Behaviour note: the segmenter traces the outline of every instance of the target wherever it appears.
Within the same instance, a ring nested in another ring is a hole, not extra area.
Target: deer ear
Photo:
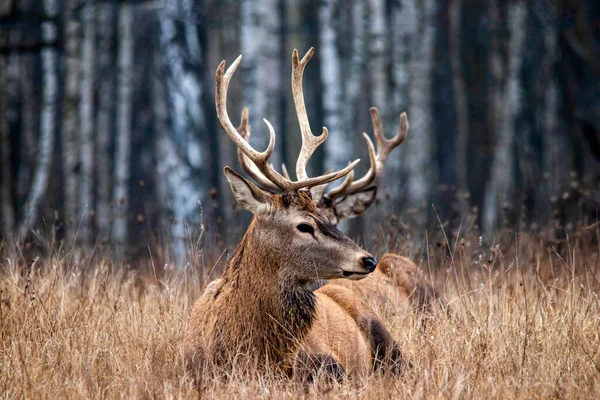
[[[377,190],[377,186],[373,186],[356,193],[345,196],[343,199],[334,205],[335,209],[335,213],[339,220],[354,218],[365,212],[372,204],[376,198]]]
[[[229,183],[234,196],[236,200],[242,207],[256,215],[265,210],[265,209],[269,202],[269,195],[251,182],[245,179],[229,167],[224,167],[224,173]]]

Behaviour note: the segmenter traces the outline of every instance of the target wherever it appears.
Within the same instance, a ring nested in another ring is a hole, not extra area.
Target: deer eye
[[[301,232],[306,233],[308,233],[312,235],[314,234],[314,229],[311,225],[304,223],[299,223],[301,224],[297,225],[297,229]]]

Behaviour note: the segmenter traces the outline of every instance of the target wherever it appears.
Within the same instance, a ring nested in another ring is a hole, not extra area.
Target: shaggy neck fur
[[[291,274],[285,272],[295,270],[281,249],[275,249],[259,244],[259,237],[255,231],[257,222],[253,219],[246,233],[229,262],[223,274],[223,288],[220,295],[227,297],[226,302],[232,308],[228,317],[237,328],[234,337],[228,338],[237,345],[238,350],[253,357],[259,365],[273,364],[285,370],[289,369],[291,358],[296,352],[302,339],[310,329],[315,313],[315,295],[301,282]]]

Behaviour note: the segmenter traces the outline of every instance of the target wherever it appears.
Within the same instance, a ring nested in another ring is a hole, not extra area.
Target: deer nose
[[[370,271],[368,272],[373,272],[375,269],[377,265],[377,261],[375,258],[371,257],[366,257],[362,258],[362,260],[363,265]]]

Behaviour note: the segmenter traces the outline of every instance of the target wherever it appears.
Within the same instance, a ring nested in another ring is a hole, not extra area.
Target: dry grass
[[[413,311],[398,313],[385,321],[413,366],[403,377],[396,379],[374,376],[362,384],[343,384],[326,390],[313,388],[307,392],[292,384],[265,378],[209,384],[208,397],[231,398],[295,398],[301,396],[380,398],[487,398],[600,398],[600,274],[598,241],[596,235],[582,236],[553,249],[538,238],[526,237],[516,240],[514,233],[501,245],[490,250],[481,248],[476,238],[463,240],[449,248],[432,246],[422,267],[436,266],[430,274],[451,304],[451,317],[438,310],[426,317]],[[17,250],[6,250],[0,265],[0,398],[146,398],[150,397],[185,398],[197,395],[184,371],[179,344],[192,304],[203,288],[199,267],[176,273],[151,268],[146,272],[125,271],[106,260],[93,261],[86,271],[75,263],[71,254],[59,252],[27,263]],[[192,265],[200,265],[197,255]]]

